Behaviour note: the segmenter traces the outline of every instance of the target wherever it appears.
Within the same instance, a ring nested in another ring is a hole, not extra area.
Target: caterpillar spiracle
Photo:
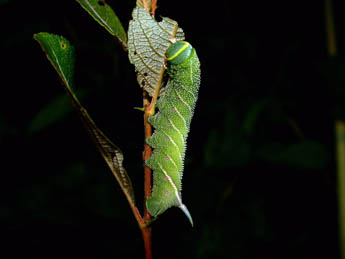
[[[194,110],[200,83],[200,63],[195,50],[190,43],[183,41],[177,41],[167,49],[166,54],[168,80],[165,91],[158,100],[156,105],[158,112],[153,116],[149,117],[149,122],[155,129],[153,135],[145,140],[153,149],[152,156],[146,160],[146,164],[154,171],[152,195],[146,201],[147,210],[155,217],[161,214],[170,207],[175,206],[179,207],[185,213],[193,226],[193,222],[191,216],[187,208],[182,202],[181,192],[182,188],[182,178],[186,148],[186,142]]]

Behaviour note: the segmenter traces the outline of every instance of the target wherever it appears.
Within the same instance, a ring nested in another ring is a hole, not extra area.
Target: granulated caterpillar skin
[[[178,41],[170,46],[166,52],[167,70],[169,78],[164,92],[160,97],[156,104],[158,112],[147,121],[156,129],[152,136],[145,141],[154,149],[151,158],[147,159],[146,163],[154,172],[152,196],[146,200],[146,206],[151,215],[155,217],[159,215],[172,206],[176,206],[182,209],[193,225],[193,221],[186,207],[182,202],[181,194],[182,186],[182,179],[184,160],[186,149],[186,142],[190,127],[191,120],[193,115],[200,83],[200,63],[195,50],[187,41]]]

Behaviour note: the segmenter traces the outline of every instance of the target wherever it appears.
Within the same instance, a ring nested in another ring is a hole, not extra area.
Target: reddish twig
[[[143,155],[144,167],[144,177],[145,175],[144,184],[144,194],[145,200],[149,197],[151,196],[151,188],[152,172],[150,168],[145,164],[145,160],[152,156],[152,149],[145,141],[144,144],[144,151]],[[152,128],[151,124],[148,123],[148,117],[151,115],[149,110],[150,104],[149,96],[148,95],[146,91],[143,92],[144,108],[145,113],[144,116],[145,138],[151,137],[152,133]],[[150,215],[145,206],[144,216],[144,220],[147,221],[151,220],[151,215]]]
[[[139,5],[143,7],[150,12],[150,13],[153,17],[155,15],[155,11],[157,6],[157,0],[137,0],[137,5]]]
[[[154,16],[155,15],[155,11],[157,6],[157,0],[152,0],[151,11],[151,15]]]
[[[145,205],[144,205],[144,214],[143,219],[146,224],[141,228],[142,233],[144,242],[145,249],[146,259],[152,259],[152,246],[151,242],[152,238],[152,231],[148,224],[151,220],[151,216]],[[145,141],[144,144],[143,160],[144,168],[144,196],[145,200],[151,196],[151,190],[152,172],[150,168],[145,164],[145,160],[151,156],[152,152],[152,149]],[[144,119],[145,139],[152,135],[152,126],[148,122],[148,118],[150,115],[149,111],[150,103],[149,97],[146,91],[143,91],[144,112]]]
[[[151,228],[146,226],[146,227],[141,229],[144,243],[145,253],[145,259],[152,259],[152,233]]]

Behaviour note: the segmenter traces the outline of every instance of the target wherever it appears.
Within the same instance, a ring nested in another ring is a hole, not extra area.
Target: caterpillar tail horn
[[[185,205],[183,204],[179,206],[179,207],[187,217],[190,222],[192,226],[193,228],[194,226],[193,220],[189,211]]]

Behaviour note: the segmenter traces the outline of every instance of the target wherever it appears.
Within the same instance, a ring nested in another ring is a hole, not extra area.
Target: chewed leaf
[[[133,19],[129,22],[128,37],[128,44],[129,58],[131,63],[134,64],[137,74],[138,82],[152,97],[157,87],[161,87],[164,70],[165,53],[168,47],[172,44],[172,40],[184,40],[184,35],[182,29],[179,28],[177,22],[168,18],[164,18],[160,23],[156,21],[145,8],[138,6],[132,12]]]
[[[123,166],[123,155],[121,150],[108,139],[105,135],[96,125],[86,110],[81,104],[71,88],[71,84],[73,76],[74,58],[73,48],[69,42],[63,37],[47,33],[39,33],[34,35],[34,39],[38,41],[52,64],[62,79],[66,91],[71,98],[75,108],[79,115],[88,133],[98,148],[118,182],[128,201],[131,205],[135,205],[134,193],[130,179]]]
[[[117,180],[122,190],[125,194],[128,200],[131,204],[135,204],[134,192],[131,181],[123,166],[123,159],[124,159],[122,151],[106,137],[106,135],[99,129],[91,118],[86,110],[78,103],[79,113],[84,124],[91,138],[94,142]]]
[[[76,0],[92,17],[108,31],[111,35],[116,36],[123,46],[126,46],[127,36],[125,31],[119,19],[111,7],[103,0]]]

